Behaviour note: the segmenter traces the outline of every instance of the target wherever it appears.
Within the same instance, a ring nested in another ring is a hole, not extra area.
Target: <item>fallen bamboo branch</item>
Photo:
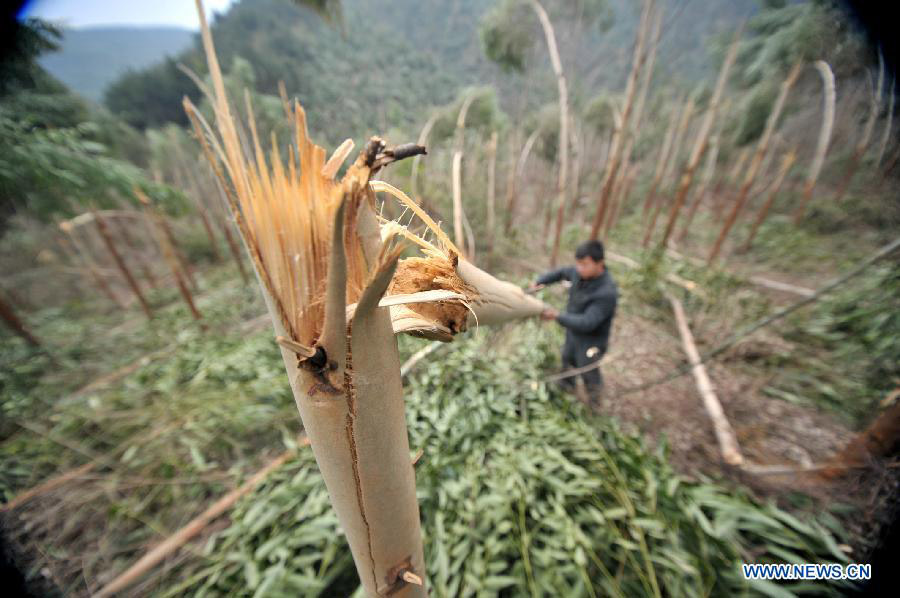
[[[176,532],[148,552],[131,566],[94,594],[96,598],[110,596],[127,588],[204,529],[209,523],[229,510],[238,500],[258,486],[267,476],[285,463],[294,455],[294,451],[286,451],[274,459],[240,486],[229,492]],[[301,445],[307,447],[310,443],[308,438],[304,438]]]
[[[724,461],[730,465],[739,466],[743,464],[744,460],[733,430],[713,389],[712,384],[702,363],[686,318],[682,304],[676,297],[666,294],[672,306],[680,336],[694,376],[698,391],[702,397],[704,406],[713,424],[714,430],[720,449]]]
[[[11,511],[36,497],[49,492],[64,485],[69,481],[87,473],[94,469],[96,463],[91,462],[49,479],[39,485],[17,495],[10,501],[0,506],[0,511]]]
[[[420,361],[441,347],[445,345],[445,343],[438,341],[433,341],[412,355],[405,361],[401,367],[401,377],[405,378]]]

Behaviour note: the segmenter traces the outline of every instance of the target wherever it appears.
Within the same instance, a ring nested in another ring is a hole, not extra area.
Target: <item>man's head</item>
[[[576,269],[581,279],[590,279],[595,278],[603,274],[605,270],[604,258],[605,254],[602,242],[594,240],[592,241],[587,241],[578,246],[575,253],[576,261]]]

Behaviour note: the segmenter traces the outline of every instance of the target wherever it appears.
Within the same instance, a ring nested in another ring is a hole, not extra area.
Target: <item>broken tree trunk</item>
[[[834,75],[830,67],[826,62],[820,60],[814,63],[823,81],[823,111],[822,122],[816,150],[808,175],[805,182],[801,198],[794,215],[795,224],[799,223],[812,196],[816,183],[824,163],[828,148],[834,123],[836,96]]]
[[[770,141],[784,106],[788,94],[800,72],[802,63],[797,63],[792,68],[782,85],[778,96],[767,121],[765,128],[738,194],[737,198],[713,246],[708,258],[708,263],[712,264],[718,256],[723,244],[747,200],[749,192],[767,150]]]
[[[668,295],[685,352],[691,365],[698,391],[702,397],[704,406],[713,424],[714,431],[719,445],[723,460],[729,465],[738,466],[742,465],[744,461],[742,454],[733,430],[713,389],[712,384],[702,363],[681,302],[672,295]]]

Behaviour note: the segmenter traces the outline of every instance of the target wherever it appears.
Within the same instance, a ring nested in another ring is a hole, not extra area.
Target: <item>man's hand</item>
[[[554,308],[550,307],[543,310],[541,314],[541,319],[547,321],[551,321],[556,319],[560,312]]]
[[[545,284],[533,283],[526,289],[526,293],[532,294],[544,288],[545,288]]]

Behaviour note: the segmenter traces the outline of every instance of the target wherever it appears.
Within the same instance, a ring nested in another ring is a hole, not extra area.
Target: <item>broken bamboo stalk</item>
[[[557,181],[554,205],[556,206],[556,220],[550,261],[551,267],[555,266],[558,255],[561,231],[565,212],[566,192],[568,178],[569,144],[568,90],[565,75],[560,58],[553,26],[546,11],[538,0],[530,0],[530,4],[537,15],[543,30],[557,84],[558,99],[560,118],[560,127],[557,151],[558,165]]]
[[[634,100],[638,75],[646,56],[643,49],[650,19],[650,14],[654,6],[654,0],[644,0],[640,23],[637,30],[631,69],[626,83],[625,98],[621,115],[621,124],[614,133],[612,144],[598,199],[597,207],[590,233],[590,239],[595,241],[598,237],[609,207],[612,189],[620,164],[620,157],[624,143],[625,128],[628,124]]]
[[[737,219],[747,200],[750,188],[754,181],[760,165],[768,148],[769,143],[785,104],[788,93],[796,81],[803,64],[798,62],[792,68],[782,84],[777,98],[767,120],[765,128],[756,149],[735,202],[711,250],[707,261],[711,265],[718,256],[724,242]]]
[[[32,334],[21,320],[15,313],[11,306],[0,296],[0,316],[6,324],[13,332],[24,340],[33,347],[41,347],[40,341]]]
[[[731,44],[721,67],[711,100],[697,135],[696,140],[683,172],[660,244],[660,246],[665,247],[674,231],[681,210],[693,181],[694,174],[708,146],[708,141],[730,71],[736,57],[742,29],[738,29],[735,33]]]
[[[856,146],[843,178],[834,197],[834,202],[840,202],[845,195],[865,153],[869,146],[880,106],[884,74],[884,64],[880,61],[878,81],[872,95],[869,114],[860,139]]]
[[[691,203],[681,231],[676,240],[677,243],[682,243],[686,237],[689,231],[695,216],[698,209],[705,199],[714,175],[718,157],[719,143],[719,135],[714,135],[710,141],[710,149],[707,155],[707,159],[699,187],[696,191],[694,199]]]
[[[139,189],[135,188],[134,193],[144,207],[148,219],[153,223],[156,234],[156,241],[164,258],[171,270],[177,287],[191,314],[195,320],[200,320],[202,317],[196,306],[190,291],[185,281],[185,277],[175,252],[166,234],[161,215],[154,208],[149,198]]]
[[[112,290],[101,273],[88,248],[76,237],[73,225],[71,221],[63,221],[58,224],[59,228],[66,233],[68,239],[78,255],[79,259],[102,291],[110,300],[122,309],[126,307],[124,301],[114,294]]]
[[[672,295],[668,295],[675,316],[676,322],[685,352],[691,365],[697,387],[708,415],[712,421],[714,430],[723,460],[728,464],[734,466],[741,466],[744,460],[734,432],[715,393],[705,368],[702,363],[681,302]]]
[[[487,179],[487,228],[488,232],[487,239],[487,248],[489,257],[492,252],[494,244],[496,212],[495,214],[496,192],[496,158],[498,142],[498,133],[493,130],[487,149],[488,158]]]
[[[94,220],[99,234],[109,253],[120,272],[125,279],[128,285],[138,300],[144,312],[148,319],[152,319],[152,311],[150,306],[141,291],[139,285],[118,251],[108,230],[108,226],[104,217],[97,212],[93,212]]]
[[[884,126],[875,162],[875,168],[879,167],[885,153],[891,133],[893,116],[895,101],[895,91],[896,81],[892,80],[890,87],[890,93],[887,112],[886,116],[887,120]]]
[[[778,172],[767,197],[760,209],[749,234],[742,248],[742,251],[748,251],[751,247],[760,226],[764,222],[787,175],[796,159],[796,149],[790,149],[782,160],[782,164]]]
[[[668,173],[677,161],[681,143],[690,122],[694,107],[694,98],[689,96],[679,115],[678,124],[674,131],[669,151],[666,155],[658,179],[655,178],[651,188],[653,195],[654,206],[650,220],[645,230],[642,246],[647,247],[653,235],[660,214],[664,206],[663,198],[657,198],[657,191],[668,177]]]
[[[794,214],[795,225],[799,223],[812,196],[815,186],[824,163],[831,137],[834,122],[836,99],[835,81],[833,73],[830,67],[826,62],[819,60],[814,64],[822,79],[823,85],[823,111],[822,122],[815,154],[807,177],[805,181],[801,198]]]

